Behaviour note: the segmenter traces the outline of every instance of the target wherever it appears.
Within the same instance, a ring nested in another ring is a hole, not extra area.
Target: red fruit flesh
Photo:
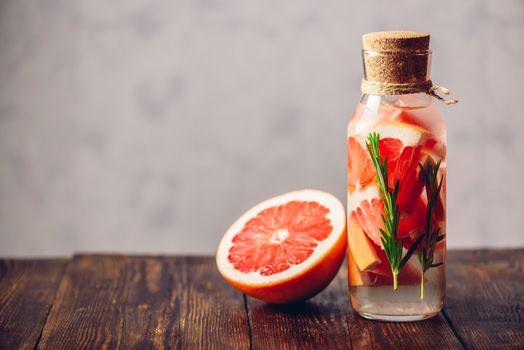
[[[362,201],[359,207],[355,211],[356,217],[358,222],[364,231],[367,235],[374,243],[376,245],[380,247],[381,245],[381,234],[380,229],[384,230],[384,226],[382,216],[384,213],[384,209],[383,204],[381,200],[375,198],[370,201],[366,200]]]
[[[243,228],[233,239],[233,244],[229,251],[228,259],[237,270],[246,273],[259,271],[260,275],[267,276],[287,270],[293,265],[297,265],[303,262],[313,253],[319,242],[327,238],[333,229],[327,216],[329,209],[313,201],[292,201],[283,205],[267,208],[248,221]]]
[[[375,176],[375,171],[367,150],[365,150],[355,138],[351,137],[348,140],[348,187],[351,192],[357,188],[363,188],[373,181]]]

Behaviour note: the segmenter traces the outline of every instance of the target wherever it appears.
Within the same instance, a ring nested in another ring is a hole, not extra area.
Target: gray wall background
[[[410,1],[277,1],[255,0],[106,1],[0,0],[0,255],[65,255],[77,251],[116,251],[157,253],[213,253],[224,230],[246,209],[268,196],[306,187],[328,190],[345,199],[346,157],[345,135],[347,120],[359,97],[361,33],[380,30],[411,29],[431,32],[434,52],[432,80],[450,88],[460,104],[452,107],[440,106],[448,126],[448,240],[451,247],[524,246],[524,113],[522,88],[524,81],[524,2],[520,0]]]

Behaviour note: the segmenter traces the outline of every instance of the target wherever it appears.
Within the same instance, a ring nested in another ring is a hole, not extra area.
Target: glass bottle
[[[382,32],[363,35],[364,47],[363,53],[364,69],[363,94],[348,125],[348,273],[350,296],[354,310],[366,318],[391,321],[409,321],[425,319],[434,316],[442,309],[445,295],[446,204],[446,128],[427,86],[432,86],[429,75],[431,56],[428,34],[413,32]]]

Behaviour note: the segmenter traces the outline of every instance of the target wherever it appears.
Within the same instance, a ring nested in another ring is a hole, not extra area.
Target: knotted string
[[[440,91],[445,95],[449,95],[450,91],[446,88],[438,85],[433,85],[432,81],[430,80],[412,83],[394,83],[370,81],[363,79],[361,85],[361,91],[366,94],[379,95],[396,95],[418,93],[420,92],[425,93],[441,101],[446,104],[455,104],[459,101],[455,99],[446,99],[436,94],[436,91]]]

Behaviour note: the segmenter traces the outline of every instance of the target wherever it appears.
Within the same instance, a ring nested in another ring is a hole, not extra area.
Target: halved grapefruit
[[[264,201],[246,212],[227,230],[218,247],[216,261],[220,273],[228,282],[246,294],[271,303],[286,303],[307,299],[322,291],[331,281],[339,270],[345,254],[347,240],[346,233],[346,219],[344,207],[336,197],[325,192],[314,190],[302,190],[284,194]]]

